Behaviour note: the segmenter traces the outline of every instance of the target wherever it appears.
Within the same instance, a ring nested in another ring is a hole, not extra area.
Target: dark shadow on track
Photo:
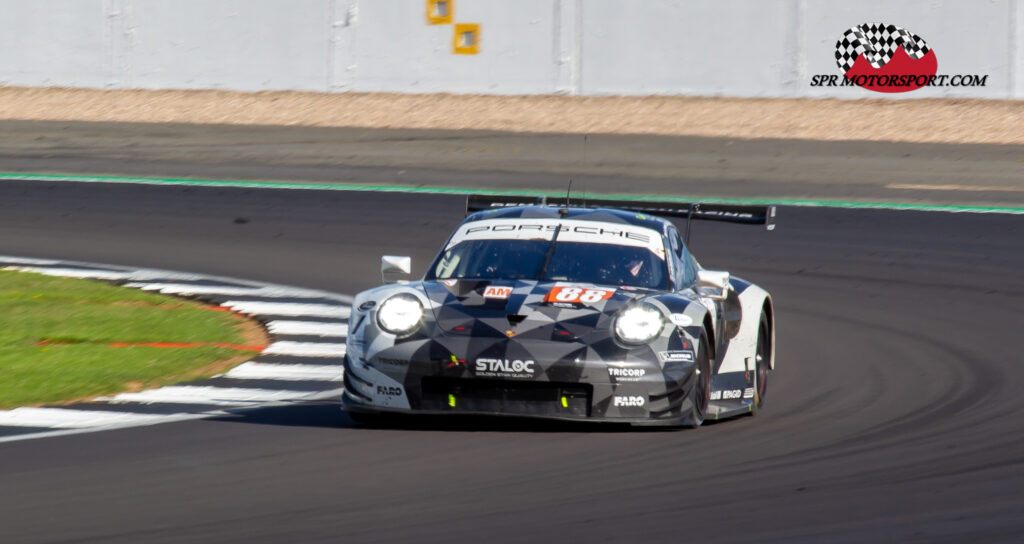
[[[686,429],[667,427],[637,427],[626,424],[573,422],[522,417],[467,415],[436,416],[420,415],[378,415],[366,421],[356,421],[335,402],[320,402],[247,410],[212,418],[208,421],[294,427],[327,428],[341,428],[359,430],[380,430],[458,432],[575,433],[672,432]],[[709,421],[706,425],[716,423]]]

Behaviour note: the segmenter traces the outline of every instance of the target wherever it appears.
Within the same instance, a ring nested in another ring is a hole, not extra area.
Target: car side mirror
[[[381,260],[381,271],[383,283],[388,284],[407,282],[411,271],[411,257],[407,256],[390,256],[384,255]]]
[[[698,270],[697,277],[697,293],[699,296],[715,300],[726,300],[730,277],[730,273],[726,271],[712,271],[711,270]]]

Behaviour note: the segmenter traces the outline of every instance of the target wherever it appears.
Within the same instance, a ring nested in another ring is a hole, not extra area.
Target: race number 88
[[[546,302],[579,303],[595,303],[610,298],[615,291],[603,289],[592,289],[576,287],[554,287],[548,294],[546,298]]]

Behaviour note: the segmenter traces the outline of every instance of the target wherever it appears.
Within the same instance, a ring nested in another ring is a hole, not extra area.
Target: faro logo
[[[402,390],[400,387],[392,386],[382,386],[378,385],[376,388],[377,395],[394,396],[402,396]]]
[[[935,53],[921,37],[901,27],[882,23],[866,23],[848,29],[836,44],[836,61],[845,78],[854,84],[873,91],[889,93],[909,92],[933,83],[937,72],[937,59]]]
[[[613,396],[613,406],[618,407],[643,407],[645,404],[645,398],[642,396]]]

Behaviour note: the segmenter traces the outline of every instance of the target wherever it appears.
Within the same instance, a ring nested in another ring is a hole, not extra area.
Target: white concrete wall
[[[120,62],[118,77],[110,83],[117,87],[157,88],[161,87],[323,90],[328,83],[329,12],[327,0],[287,0],[287,4],[280,2],[243,0],[135,0],[121,2],[121,49],[117,56]]]
[[[593,95],[683,94],[688,95],[885,97],[859,88],[811,88],[813,74],[840,74],[834,62],[834,43],[848,27],[869,21],[901,25],[922,36],[936,52],[940,74],[988,74],[987,87],[926,88],[900,97],[951,96],[1024,99],[1024,0],[864,0],[857,2],[783,0],[455,0],[454,22],[481,24],[481,47],[478,55],[452,54],[453,25],[427,25],[425,0],[0,0],[0,85],[120,88],[167,88],[200,89],[428,92],[508,94],[563,93]]]

